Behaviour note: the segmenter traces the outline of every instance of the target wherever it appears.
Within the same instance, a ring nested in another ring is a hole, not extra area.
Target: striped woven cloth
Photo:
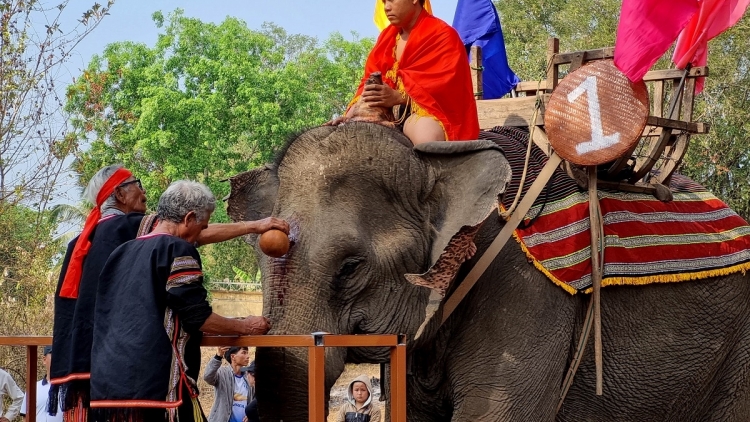
[[[670,202],[662,202],[650,195],[600,190],[598,194],[603,215],[605,239],[603,285],[635,285],[693,280],[750,270],[750,227],[747,222],[704,188],[686,177],[675,174],[670,186],[675,199]],[[559,168],[527,214],[514,236],[534,265],[556,284],[571,293],[587,291],[591,286],[591,249],[588,193],[582,190]],[[502,146],[513,170],[513,178],[501,205],[506,209],[511,205],[519,186],[527,148],[528,132],[516,128],[499,127],[481,133],[480,138],[493,140]],[[524,188],[524,195],[547,161],[546,155],[534,145]]]

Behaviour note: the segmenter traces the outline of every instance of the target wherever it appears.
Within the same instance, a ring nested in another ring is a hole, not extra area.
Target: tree
[[[76,138],[69,135],[58,92],[63,88],[58,79],[65,76],[62,66],[82,39],[89,35],[109,12],[111,0],[106,7],[96,4],[84,12],[75,27],[63,27],[61,17],[68,4],[67,0],[51,4],[36,0],[0,0],[0,239],[0,335],[49,334],[52,329],[52,297],[58,276],[52,270],[56,261],[60,259],[61,242],[54,237],[56,222],[47,209],[54,198],[58,179],[65,169],[65,161],[76,147]],[[16,359],[20,351],[0,347],[0,366],[23,373],[24,361]]]
[[[108,12],[111,2],[106,7],[96,4],[90,9],[84,12],[78,26],[67,32],[60,26],[60,18],[67,5],[67,0],[53,7],[36,0],[3,0],[0,4],[0,118],[0,206],[14,205],[22,202],[41,210],[45,209],[64,165],[64,160],[75,147],[75,138],[66,134],[66,126],[61,110],[63,104],[57,94],[57,79],[60,75],[60,66],[69,56],[78,43],[94,29]]]
[[[522,80],[535,80],[546,79],[546,54],[547,38],[559,37],[562,51],[572,51],[592,49],[614,45],[615,37],[621,2],[616,0],[580,0],[576,1],[560,0],[541,1],[537,0],[503,0],[495,3],[500,16],[510,66]]]
[[[681,171],[698,181],[723,200],[747,220],[750,219],[750,16],[746,15],[737,25],[719,37],[709,42],[709,73],[703,93],[699,95],[696,105],[695,120],[708,122],[711,126],[709,134],[692,137],[683,167]]]
[[[315,38],[288,34],[281,28],[268,24],[259,31],[250,30],[244,22],[230,17],[218,25],[186,17],[179,9],[166,18],[159,11],[153,15],[154,22],[162,31],[154,47],[121,41],[107,46],[101,56],[94,57],[84,72],[68,90],[67,110],[73,114],[72,123],[79,141],[88,141],[91,147],[77,155],[74,167],[83,185],[101,166],[120,161],[141,178],[149,196],[151,208],[161,192],[174,180],[187,178],[206,183],[220,199],[229,192],[226,178],[269,161],[290,135],[330,119],[332,115],[343,111],[361,76],[365,57],[372,45],[372,40],[347,40],[335,34],[321,46]],[[216,279],[234,278],[233,266],[254,275],[255,267],[249,252],[238,241],[204,247],[207,277]],[[214,221],[228,221],[224,208],[219,206]]]

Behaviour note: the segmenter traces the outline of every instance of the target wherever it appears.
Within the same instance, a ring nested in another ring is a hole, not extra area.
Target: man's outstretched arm
[[[250,316],[241,319],[227,318],[219,315],[215,313],[211,313],[200,328],[201,331],[207,334],[226,335],[264,335],[270,328],[270,323],[264,316]]]
[[[269,230],[274,229],[280,230],[288,234],[289,232],[289,226],[286,221],[273,217],[269,217],[264,219],[255,221],[243,221],[235,223],[225,223],[209,224],[207,228],[201,231],[198,241],[198,245],[202,245],[222,242],[228,240],[241,236],[249,234],[261,234]]]

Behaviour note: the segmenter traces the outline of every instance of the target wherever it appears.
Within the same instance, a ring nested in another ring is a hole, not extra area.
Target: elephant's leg
[[[603,396],[595,396],[595,370],[592,339],[563,406],[557,417],[558,422],[605,421],[611,422],[648,421],[666,421],[695,422],[709,420],[705,415],[716,415],[715,420],[750,420],[747,404],[750,400],[746,380],[748,361],[747,321],[750,310],[750,285],[747,278],[739,275],[720,279],[640,286],[611,286],[602,291],[603,367]],[[715,406],[727,408],[725,413],[715,410]],[[730,403],[733,399],[744,403]]]
[[[507,393],[503,390],[486,387],[473,387],[461,392],[463,396],[460,402],[456,403],[452,420],[454,422],[483,421],[522,420],[513,415],[513,405]]]
[[[526,406],[513,401],[506,390],[496,388],[492,386],[477,386],[464,392],[460,402],[456,403],[452,422],[487,421],[549,421],[553,419],[548,409],[539,413],[539,409],[521,408]]]
[[[453,388],[455,400],[452,422],[497,421],[521,421],[550,422],[554,420],[555,408],[559,394],[559,385],[564,367],[564,360],[557,363],[555,357],[550,357],[550,361],[541,363],[535,368],[522,361],[515,361],[516,369],[512,371],[500,362],[496,367],[482,365],[477,368],[481,374],[462,374],[462,382],[453,382]],[[505,358],[513,358],[506,355]]]
[[[717,383],[716,387],[708,399],[705,407],[706,412],[700,421],[733,422],[747,421],[750,416],[750,330],[746,329],[743,333],[743,337],[736,344],[733,353],[728,356],[724,363],[723,374]]]
[[[480,280],[456,312],[461,317],[449,322],[451,343],[446,352],[446,361],[454,408],[453,421],[552,421],[560,392],[560,386],[567,367],[572,341],[585,312],[586,297],[572,296],[553,284],[527,262],[524,255],[505,253],[502,261],[496,260],[487,271],[493,278]],[[516,268],[517,272],[503,271],[503,268]]]

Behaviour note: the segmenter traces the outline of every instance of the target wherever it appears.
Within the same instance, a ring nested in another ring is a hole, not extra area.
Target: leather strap
[[[603,231],[597,187],[597,170],[596,166],[589,166],[587,169],[588,173],[589,213],[590,211],[591,258],[593,291],[592,296],[594,319],[595,351],[596,381],[596,395],[603,395],[603,383],[602,331],[601,326],[600,296],[602,277],[602,269],[603,259],[600,260],[600,249],[603,249],[602,241]]]
[[[538,176],[514,212],[489,247],[483,254],[463,281],[446,301],[442,313],[442,323],[444,323],[486,270],[510,238],[531,207],[562,161],[560,156],[553,152]]]
[[[556,414],[560,411],[567,393],[572,385],[575,374],[582,360],[583,354],[587,345],[593,323],[594,309],[594,299],[592,294],[584,321],[583,326],[576,350],[567,372],[561,388],[561,392],[556,410]]]

